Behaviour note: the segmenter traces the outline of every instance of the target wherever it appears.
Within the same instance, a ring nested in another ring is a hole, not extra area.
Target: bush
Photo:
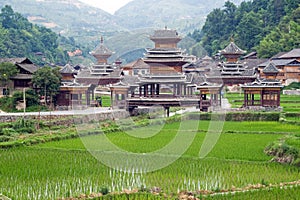
[[[297,161],[299,154],[299,150],[296,148],[285,143],[285,141],[277,141],[279,142],[274,142],[269,145],[265,148],[265,153],[268,155],[274,156],[272,160],[273,161],[281,163],[295,164],[295,161]]]
[[[1,98],[0,99],[0,109],[6,112],[15,112],[16,110],[16,104],[13,100],[13,98],[6,96]]]
[[[30,90],[26,90],[25,94],[26,100],[26,107],[35,106],[33,105],[38,105],[39,103],[38,95],[36,95],[35,91],[31,89]],[[13,95],[13,99],[14,105],[16,105],[18,101],[23,101],[23,95],[24,95],[22,91],[16,91]]]
[[[284,91],[285,90],[300,89],[300,83],[298,82],[293,82],[287,86],[284,87]]]
[[[13,128],[17,131],[19,130],[17,129],[28,128],[32,128],[34,131],[35,125],[33,120],[27,120],[23,118],[20,118],[20,119],[13,123]]]
[[[0,138],[0,142],[6,142],[10,141],[14,139],[15,138],[7,135],[1,135]]]
[[[109,190],[108,187],[104,186],[101,187],[99,192],[104,195],[105,195],[109,194]]]
[[[1,130],[1,134],[8,136],[12,136],[17,134],[18,133],[14,130],[16,129],[10,128],[4,128]]]
[[[300,167],[300,158],[298,158],[293,162],[293,166],[294,165],[298,167]]]

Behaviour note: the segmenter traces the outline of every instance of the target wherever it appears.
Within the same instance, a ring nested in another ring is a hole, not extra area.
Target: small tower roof
[[[225,49],[221,50],[221,52],[219,52],[223,55],[226,54],[241,55],[245,54],[247,52],[245,51],[240,48],[232,41],[230,43]]]
[[[271,62],[263,69],[263,73],[278,73],[279,71],[275,65],[275,64]]]
[[[74,73],[74,69],[70,64],[66,64],[60,71],[60,73],[65,74],[70,74]]]
[[[172,41],[176,42],[176,43],[180,41],[181,39],[181,37],[179,36],[177,31],[175,30],[168,29],[166,26],[165,29],[157,30],[155,30],[153,35],[149,38],[153,41],[164,39],[172,39]]]
[[[206,60],[209,61],[214,60],[212,58],[207,55],[206,56],[202,58],[202,60]]]
[[[90,53],[94,56],[105,56],[109,57],[114,53],[106,47],[104,45],[103,37],[101,37],[100,44],[96,47],[94,51],[93,51]]]

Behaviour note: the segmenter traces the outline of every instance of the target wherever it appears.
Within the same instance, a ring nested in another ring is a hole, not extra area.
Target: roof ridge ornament
[[[230,38],[230,42],[234,43],[235,42],[233,33]]]

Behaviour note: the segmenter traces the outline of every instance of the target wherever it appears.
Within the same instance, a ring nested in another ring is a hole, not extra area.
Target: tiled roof
[[[150,37],[153,38],[181,38],[178,35],[177,31],[175,30],[165,29],[161,29],[163,30],[155,30],[154,34]]]
[[[255,81],[251,83],[247,83],[241,86],[244,87],[274,87],[278,88],[279,87],[283,87],[280,81],[275,79],[256,79]]]
[[[282,59],[289,58],[300,58],[300,48],[296,49],[294,49],[289,52],[284,54],[279,57],[280,58],[284,58]]]
[[[25,57],[20,57],[22,58],[0,58],[0,63],[7,62],[9,62],[13,64],[17,64],[22,63],[26,61],[27,64],[32,64],[32,63],[29,59]]]
[[[120,77],[121,71],[120,69],[117,69],[105,76],[103,75],[92,74],[90,69],[83,69],[85,70],[81,70],[76,77],[77,78],[93,78],[95,79],[100,78],[98,79],[105,78],[116,78]]]
[[[255,74],[255,69],[247,69],[240,75],[245,77],[250,76],[254,76]]]
[[[22,80],[29,80],[30,78],[30,81],[33,77],[33,75],[31,74],[18,74],[15,76],[10,78],[13,80],[17,80],[15,79]]]
[[[69,74],[74,72],[74,68],[69,64],[66,64],[60,71],[60,73],[65,74]]]
[[[221,54],[235,54],[239,55],[239,54],[241,55],[247,52],[243,50],[238,47],[234,42],[230,42],[230,43],[225,49],[221,51]]]
[[[17,67],[18,65],[21,69],[22,68],[27,71],[33,74],[35,72],[39,69],[39,67],[33,64],[17,64]]]
[[[197,74],[193,74],[192,84],[199,85],[203,83],[204,82],[206,82],[206,77],[202,75]]]
[[[208,61],[214,60],[212,58],[207,55],[201,59],[204,60],[210,60]]]
[[[275,60],[269,60],[265,62],[260,64],[259,67],[264,67],[268,66],[271,61],[276,67],[277,66],[283,66],[287,65],[292,62],[296,60],[294,59],[277,59]]]
[[[96,47],[94,51],[91,52],[92,55],[107,55],[109,56],[113,54],[113,52],[106,47],[104,46],[103,42],[103,38],[101,38],[101,40],[100,44]]]
[[[33,64],[29,59],[25,57],[20,57],[22,58],[0,58],[0,63],[7,62],[11,63],[17,66],[18,67],[19,67],[30,73],[33,73],[39,69],[39,67]]]
[[[137,60],[125,65],[125,66],[122,67],[127,68],[125,67],[129,68],[142,69],[148,69],[149,67],[149,65],[144,62],[144,60],[140,58],[140,59]]]
[[[252,52],[248,54],[244,56],[243,55],[243,59],[256,59],[257,57],[257,52]]]
[[[271,58],[271,60],[275,59],[279,59],[279,57],[287,53],[288,52],[280,52],[278,53]]]
[[[268,61],[268,59],[245,59],[244,61],[246,62],[246,66],[249,68],[257,68],[259,65]]]
[[[264,74],[265,73],[278,73],[279,71],[275,65],[271,62],[263,69]]]

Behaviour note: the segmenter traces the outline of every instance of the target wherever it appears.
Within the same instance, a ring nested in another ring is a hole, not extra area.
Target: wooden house
[[[12,82],[10,86],[13,90],[22,90],[28,88],[30,88],[32,84],[31,83],[33,77],[33,73],[37,71],[38,70],[38,66],[36,66],[30,59],[23,57],[25,58],[2,58],[0,59],[0,63],[6,62],[14,64],[17,68],[19,72],[18,73],[16,76],[10,78]],[[3,92],[2,90],[1,93]]]

